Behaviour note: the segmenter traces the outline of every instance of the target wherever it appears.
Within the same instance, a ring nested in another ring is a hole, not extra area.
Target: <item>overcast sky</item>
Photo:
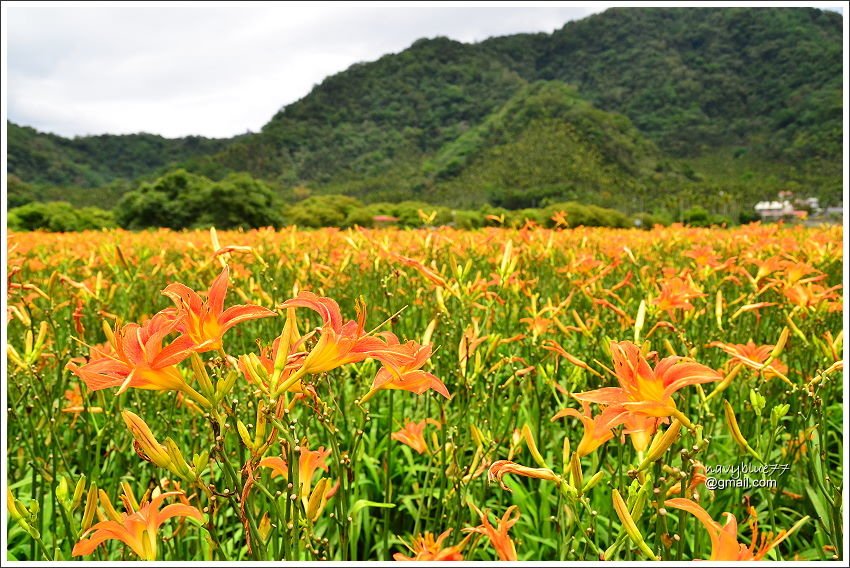
[[[194,134],[217,138],[258,130],[283,106],[305,96],[315,84],[357,62],[375,60],[384,54],[399,52],[421,37],[447,36],[466,43],[519,32],[552,32],[571,20],[604,10],[604,6],[528,8],[443,8],[255,5],[236,7],[34,7],[7,5],[8,118],[17,123],[66,136],[106,133],[150,132],[172,137]]]
[[[464,42],[480,41],[488,37],[523,32],[552,32],[568,22],[606,9],[604,4],[568,7],[408,7],[337,5],[292,6],[271,4],[154,6],[37,6],[11,3],[4,4],[7,50],[7,110],[10,121],[66,136],[107,133],[150,132],[172,137],[194,134],[221,138],[259,129],[282,107],[306,95],[315,84],[357,62],[372,61],[385,54],[400,52],[419,38],[443,35]]]

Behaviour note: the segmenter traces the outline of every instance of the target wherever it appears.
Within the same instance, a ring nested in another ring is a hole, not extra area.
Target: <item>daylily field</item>
[[[586,228],[390,229],[155,232],[9,233],[7,244],[7,558],[21,560],[691,560],[826,560],[843,558],[843,348],[842,229],[756,224],[730,229],[658,227],[651,230]]]

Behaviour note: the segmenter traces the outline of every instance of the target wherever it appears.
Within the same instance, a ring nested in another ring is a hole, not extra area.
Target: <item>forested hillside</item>
[[[96,188],[103,201],[115,203],[123,193],[178,167],[216,181],[238,171],[264,181],[287,202],[317,194],[347,194],[366,202],[416,200],[453,206],[476,207],[486,204],[514,209],[570,200],[612,207],[628,212],[671,209],[693,201],[718,210],[730,201],[745,207],[784,188],[818,196],[827,203],[841,200],[842,103],[842,19],[838,13],[796,8],[617,8],[568,24],[552,34],[518,34],[466,45],[446,38],[421,39],[402,52],[354,66],[323,81],[304,98],[281,109],[259,132],[223,141],[195,137],[171,140],[152,135],[82,137],[71,140],[9,124],[9,173],[16,175],[15,203],[63,196],[74,203],[89,204],[87,191]]]

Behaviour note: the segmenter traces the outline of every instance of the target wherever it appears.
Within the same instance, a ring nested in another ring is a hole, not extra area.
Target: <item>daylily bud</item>
[[[749,395],[750,401],[757,416],[761,417],[762,411],[766,405],[766,401],[765,397],[753,389],[751,389]]]
[[[639,345],[640,339],[640,335],[645,323],[645,319],[647,308],[645,300],[641,300],[635,321],[634,328],[634,343]]]
[[[25,333],[24,351],[26,359],[29,361],[33,348],[33,343],[34,341],[32,332],[29,328]]]
[[[739,373],[744,365],[739,363],[740,364],[735,365],[732,369],[727,375],[717,386],[713,391],[706,396],[705,400],[706,402],[725,390]]]
[[[273,366],[273,372],[269,383],[271,392],[275,392],[279,381],[285,369],[287,361],[291,348],[300,338],[300,333],[297,326],[297,321],[294,308],[287,308],[286,321],[279,337],[277,352]]]
[[[587,481],[582,489],[582,493],[586,493],[594,487],[604,478],[605,472],[603,471],[599,471],[591,477]]]
[[[101,506],[109,519],[116,521],[121,522],[122,518],[120,514],[115,510],[108,496],[103,489],[98,490],[98,494]]]
[[[55,494],[58,501],[67,509],[70,507],[70,502],[66,499],[68,498],[69,490],[68,484],[66,476],[62,475],[60,480],[55,490]]]
[[[787,342],[790,332],[788,327],[784,327],[780,335],[779,339],[773,349],[768,359],[768,362],[772,361],[778,357],[782,352]]]
[[[202,472],[206,467],[209,461],[209,451],[204,450],[199,454],[195,454],[193,457],[193,464],[197,473]]]
[[[79,505],[81,501],[83,494],[85,490],[86,480],[86,476],[83,474],[77,482],[73,496],[71,508],[76,509]]]
[[[271,521],[269,515],[265,512],[259,523],[257,528],[260,536],[264,542],[267,542],[269,535],[271,531]]]
[[[654,462],[660,459],[663,455],[672,445],[678,439],[681,426],[680,420],[674,420],[663,434],[660,430],[656,434],[645,458],[639,466],[637,471],[641,471],[648,467]]]
[[[230,371],[225,375],[224,379],[219,380],[216,385],[215,392],[216,392],[215,397],[216,402],[220,401],[228,395],[234,386],[237,379],[237,373],[234,371]]]
[[[251,449],[255,448],[253,442],[245,424],[241,420],[237,420],[237,429],[240,437],[243,443],[247,448]]]
[[[790,404],[780,404],[773,407],[771,411],[771,422],[772,428],[776,428],[780,420],[787,414],[790,409]]]
[[[539,451],[537,447],[530,428],[526,423],[522,428],[522,435],[531,454],[535,461],[539,466],[544,468],[548,467]]]
[[[96,483],[92,482],[89,488],[86,505],[84,511],[81,527],[83,531],[87,530],[91,525],[97,510],[97,506],[98,492]]]
[[[449,312],[445,304],[444,296],[442,287],[438,287],[435,289],[436,303],[441,312],[448,315]]]
[[[7,344],[7,353],[8,359],[21,369],[27,369],[28,365],[24,361],[12,345]]]
[[[314,522],[317,520],[319,515],[324,507],[325,497],[329,483],[329,478],[322,477],[316,485],[309,499],[306,512],[307,518]]]
[[[18,509],[17,502],[10,488],[7,485],[7,507],[10,515],[13,520],[19,520],[23,518],[23,513]]]
[[[153,463],[158,466],[167,469],[169,468],[170,460],[166,450],[162,445],[160,445],[147,425],[140,417],[129,411],[124,410],[121,415],[134,438],[138,446]]]
[[[571,458],[570,463],[570,470],[572,478],[572,485],[576,488],[580,490],[583,486],[583,474],[579,457],[578,453],[574,453]]]
[[[741,447],[760,461],[762,461],[761,456],[749,444],[742,434],[739,427],[731,404],[726,400],[724,400],[724,407],[727,424],[729,427],[733,438]]]
[[[716,294],[715,313],[716,322],[719,330],[723,331],[722,319],[723,311],[723,299],[722,290],[718,289]]]
[[[194,479],[193,473],[177,445],[169,436],[163,441],[169,458],[169,465],[167,469],[185,480],[190,481]]]
[[[48,328],[48,324],[46,321],[42,321],[39,328],[39,332],[32,350],[31,354],[27,356],[31,358],[31,363],[34,363],[36,359],[40,356],[46,340]]]
[[[614,489],[612,492],[612,497],[615,511],[621,522],[626,533],[629,537],[647,557],[655,561],[659,560],[646,543],[636,525],[627,507],[618,490]]]
[[[266,426],[265,406],[263,401],[261,399],[257,405],[257,415],[254,442],[255,447],[259,447],[264,441]]]
[[[197,378],[203,395],[209,398],[215,393],[212,383],[201,358],[196,352],[193,352],[190,358],[191,364],[195,378]]]
[[[438,322],[438,318],[434,317],[430,322],[422,336],[421,345],[428,345],[430,342]]]

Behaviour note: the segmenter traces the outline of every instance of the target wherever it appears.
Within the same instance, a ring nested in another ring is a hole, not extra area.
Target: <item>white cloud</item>
[[[385,54],[399,52],[419,38],[444,35],[463,42],[480,41],[491,36],[525,32],[552,32],[570,21],[604,9],[600,6],[523,8],[459,7],[422,8],[337,5],[293,6],[252,4],[246,7],[32,7],[17,5],[7,7],[8,119],[65,136],[105,133],[151,132],[173,137],[194,134],[221,137],[259,130],[279,108],[306,95],[315,84],[357,62],[374,60]]]

